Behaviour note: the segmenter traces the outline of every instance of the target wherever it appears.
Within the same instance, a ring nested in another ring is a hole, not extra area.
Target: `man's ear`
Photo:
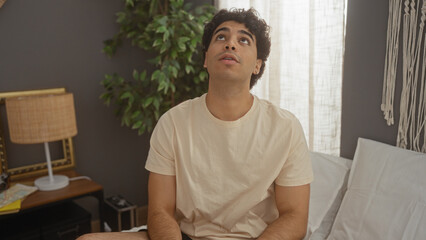
[[[260,59],[257,59],[256,62],[255,68],[253,72],[254,76],[255,75],[259,74],[261,66],[262,66],[262,62],[264,62]]]
[[[205,52],[204,55],[204,62],[203,67],[206,68],[207,68],[207,54],[209,53]]]

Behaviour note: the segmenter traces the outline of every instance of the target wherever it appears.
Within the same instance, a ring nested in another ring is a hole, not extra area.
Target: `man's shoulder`
[[[165,121],[166,121],[166,119],[170,120],[182,118],[187,118],[193,114],[190,113],[194,112],[195,108],[199,107],[204,96],[205,95],[198,97],[186,100],[173,107],[167,111],[161,116],[160,120]]]
[[[291,121],[298,121],[297,117],[291,112],[278,106],[267,100],[263,99],[258,99],[259,103],[260,110],[267,116],[268,116],[274,119],[284,120]]]
[[[202,98],[203,100],[204,95],[202,95],[202,96],[186,100],[173,107],[168,111],[166,113],[170,114],[174,115],[173,114],[185,112],[193,110],[194,107],[196,107],[201,104]]]

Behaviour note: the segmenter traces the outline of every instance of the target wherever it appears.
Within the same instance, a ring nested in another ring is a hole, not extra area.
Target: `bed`
[[[343,158],[320,153],[311,153],[315,179],[311,186],[310,213],[307,234],[305,239],[318,240],[322,239],[335,240],[382,240],[394,240],[426,239],[426,154],[410,151],[367,139],[359,138],[353,161]]]

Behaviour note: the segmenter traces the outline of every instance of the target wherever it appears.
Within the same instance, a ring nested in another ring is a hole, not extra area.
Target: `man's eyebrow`
[[[216,35],[218,32],[223,31],[229,32],[231,30],[227,27],[224,27],[217,29],[214,33],[213,35]],[[253,42],[254,40],[253,35],[250,33],[244,30],[240,30],[237,32],[244,34],[248,36],[252,39]]]
[[[229,32],[230,31],[229,28],[225,27],[223,27],[218,29],[214,32],[213,36],[214,35],[221,31],[225,31]]]
[[[248,32],[244,30],[239,30],[240,33],[247,35],[252,39],[253,42],[254,40],[254,39],[251,33]]]

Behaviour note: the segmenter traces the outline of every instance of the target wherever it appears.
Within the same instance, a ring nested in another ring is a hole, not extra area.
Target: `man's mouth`
[[[220,60],[228,63],[238,63],[239,61],[238,62],[237,57],[232,54],[223,54],[225,55],[221,56]]]

